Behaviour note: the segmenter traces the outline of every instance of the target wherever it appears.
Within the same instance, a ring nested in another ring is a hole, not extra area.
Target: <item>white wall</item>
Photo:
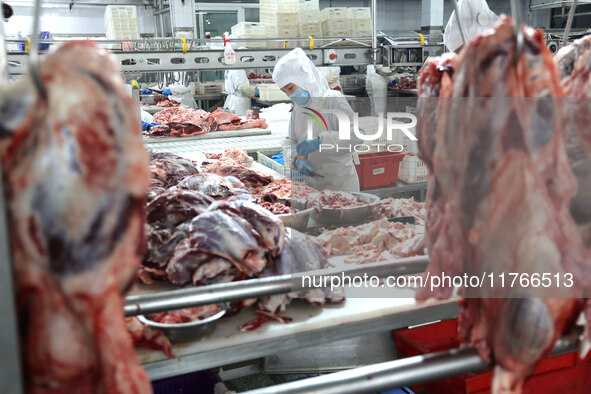
[[[96,36],[105,36],[104,17],[105,7],[99,6],[90,6],[74,5],[70,12],[68,5],[61,5],[53,4],[43,6],[40,26],[40,30],[50,31],[54,36],[65,35]],[[10,37],[15,36],[19,31],[27,35],[30,31],[32,27],[33,6],[13,5],[14,15],[4,24],[6,33]],[[152,8],[143,7],[137,7],[138,14],[140,34],[154,34],[154,25]]]

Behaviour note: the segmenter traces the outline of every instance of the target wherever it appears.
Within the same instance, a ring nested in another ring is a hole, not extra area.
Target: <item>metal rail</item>
[[[313,392],[320,392],[324,394],[353,394],[377,392],[404,386],[424,383],[447,378],[468,373],[480,372],[492,368],[493,364],[482,359],[475,348],[463,348],[417,356],[368,366],[288,383],[245,392],[249,394],[305,394]],[[552,355],[556,355],[577,350],[579,331],[560,339],[555,345]]]
[[[173,71],[195,71],[236,69],[272,68],[280,58],[292,49],[268,49],[266,50],[236,50],[236,65],[226,65],[223,61],[223,52],[219,50],[190,51],[186,53],[170,51],[149,51],[113,52],[119,61],[123,72],[150,72]],[[366,47],[343,47],[341,48],[333,48],[337,55],[337,60],[333,65],[342,66],[348,65],[352,66],[365,65],[371,63],[371,56],[370,49]],[[8,60],[10,64],[9,73],[13,75],[19,75],[27,72],[28,53],[8,53]],[[305,50],[315,65],[320,66],[324,65],[324,52],[328,49],[315,49],[313,50]]]
[[[566,25],[563,37],[562,45],[563,47],[567,45],[568,41],[568,39],[574,18],[577,4],[577,0],[573,0],[569,14]]]
[[[391,275],[403,275],[421,273],[426,269],[429,261],[428,256],[419,256],[392,261],[356,266],[347,269],[337,268],[327,270],[308,272],[266,278],[254,279],[215,285],[189,288],[144,295],[131,296],[127,297],[124,309],[125,316],[132,316],[142,314],[155,313],[191,307],[256,298],[270,295],[288,293],[301,289],[302,277],[306,276],[323,278],[344,273],[351,276],[367,274],[377,276],[382,278]]]

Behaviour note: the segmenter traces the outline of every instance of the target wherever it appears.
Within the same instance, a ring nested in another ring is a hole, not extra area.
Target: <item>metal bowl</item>
[[[380,197],[369,193],[354,192],[350,193],[357,196],[359,200],[366,203],[366,205],[356,207],[334,208],[323,208],[319,214],[315,209],[312,215],[313,219],[320,224],[328,226],[335,225],[341,226],[346,225],[352,225],[364,222],[368,220],[372,213],[373,207],[380,201]]]
[[[202,338],[211,334],[215,329],[217,325],[217,321],[226,313],[225,309],[207,318],[201,320],[197,320],[185,323],[171,324],[166,324],[155,322],[142,315],[137,316],[138,320],[149,327],[155,329],[162,331],[169,339],[173,343],[180,343],[192,341]]]
[[[158,94],[148,94],[146,95],[140,95],[141,100],[144,104],[151,105],[155,105],[165,97],[165,96]]]
[[[314,210],[313,208],[303,210],[293,211],[290,213],[277,215],[282,221],[286,227],[289,227],[301,232],[305,232],[307,228],[310,215]]]

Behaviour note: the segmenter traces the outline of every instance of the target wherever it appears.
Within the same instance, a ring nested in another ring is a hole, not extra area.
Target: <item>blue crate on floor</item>
[[[200,371],[192,373],[164,379],[152,382],[153,390],[153,394],[210,394],[214,392],[214,386],[218,381],[213,373],[206,371]]]

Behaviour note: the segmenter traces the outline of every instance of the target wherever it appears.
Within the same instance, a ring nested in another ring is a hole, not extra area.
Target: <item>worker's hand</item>
[[[149,123],[142,121],[141,120],[142,127],[142,131],[146,131],[150,129],[152,127],[158,125],[158,123]]]
[[[141,92],[141,94],[145,95],[152,94],[152,91],[149,89],[143,89]]]
[[[169,88],[165,88],[167,89],[162,90],[162,94],[165,95],[171,95],[171,90]]]
[[[297,168],[300,173],[305,176],[314,176],[315,174],[315,170],[311,164],[308,160],[304,160],[296,159],[295,162]]]
[[[307,139],[302,141],[297,144],[296,149],[297,154],[302,156],[306,156],[311,153],[315,152],[319,149],[320,141],[320,137],[317,137],[313,139]]]
[[[260,97],[259,93],[259,89],[257,88],[255,88],[255,97]]]

